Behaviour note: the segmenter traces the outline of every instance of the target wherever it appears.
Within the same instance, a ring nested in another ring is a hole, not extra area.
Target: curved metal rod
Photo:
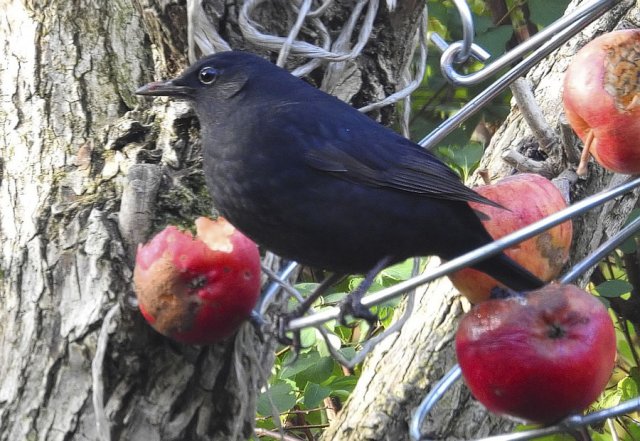
[[[582,200],[568,207],[517,231],[442,264],[437,268],[389,287],[363,297],[362,304],[366,307],[373,306],[387,301],[402,294],[407,291],[458,270],[476,263],[500,252],[505,249],[536,235],[552,227],[632,190],[640,185],[640,176],[632,180],[616,187],[596,194]],[[286,330],[290,331],[318,325],[339,317],[339,307],[329,307],[317,313],[307,316],[294,319],[289,322]]]
[[[619,405],[583,416],[577,415],[568,418],[559,424],[515,433],[495,436],[482,439],[477,441],[511,441],[524,440],[546,435],[573,430],[616,416],[621,415],[640,408],[640,398],[636,398],[619,404]],[[574,266],[557,281],[561,283],[570,283],[586,270],[595,265],[623,242],[637,233],[640,229],[640,217],[638,217],[601,245],[592,253]],[[418,406],[410,423],[410,436],[414,441],[423,440],[421,429],[424,421],[433,408],[446,392],[461,376],[460,366],[455,365],[433,388]]]
[[[588,6],[598,6],[598,10],[589,16],[589,20],[585,19],[569,26],[548,39],[549,40],[493,83],[472,99],[455,114],[450,117],[419,142],[419,144],[428,149],[432,149],[456,128],[502,92],[515,80],[526,73],[533,65],[553,51],[576,33],[605,12],[608,7],[622,0],[600,0]]]
[[[484,48],[472,42],[470,49],[470,55],[479,61],[483,62],[487,60],[491,57],[491,54],[487,52]],[[431,33],[429,38],[434,45],[442,52],[446,51],[450,46],[439,34],[435,33]],[[463,42],[456,42],[451,45],[457,45],[462,48]]]
[[[600,245],[596,250],[575,265],[557,281],[564,284],[572,283],[575,279],[608,255],[620,244],[637,233],[640,229],[640,216],[631,222],[608,240]]]
[[[416,441],[424,439],[422,437],[421,428],[424,420],[428,414],[435,405],[442,397],[447,390],[461,377],[461,368],[456,364],[439,380],[420,404],[415,411],[410,423],[409,432],[411,438]]]
[[[603,13],[621,0],[596,0],[559,19],[527,40],[476,72],[464,75],[458,73],[452,64],[459,64],[461,59],[466,60],[469,56],[472,40],[468,40],[468,35],[464,33],[464,40],[460,44],[452,45],[443,52],[441,59],[441,68],[444,76],[453,84],[463,86],[470,86],[483,81],[527,54],[527,53],[544,45],[554,39],[553,48],[557,47]],[[471,18],[466,16],[471,13],[467,6],[466,11],[458,6],[459,1],[455,1],[463,23],[463,30],[467,30],[469,25],[465,21]],[[526,60],[530,67],[540,60],[530,58]]]
[[[627,414],[636,411],[640,408],[640,397],[621,403],[611,408],[605,409],[583,416],[577,415],[570,417],[555,425],[515,433],[500,435],[483,438],[476,441],[514,441],[527,440],[553,434],[564,432],[571,432],[586,426],[601,422],[614,417]]]
[[[454,3],[458,11],[462,25],[463,35],[463,39],[460,48],[453,58],[453,62],[458,63],[463,63],[467,61],[471,54],[473,39],[475,34],[473,18],[471,11],[466,1],[467,0],[453,0]]]
[[[280,289],[281,287],[279,281],[272,281],[265,290],[254,310],[261,316],[265,314],[267,308],[271,302],[273,298]],[[278,278],[282,281],[286,280],[293,272],[298,266],[297,262],[291,261],[278,273]]]

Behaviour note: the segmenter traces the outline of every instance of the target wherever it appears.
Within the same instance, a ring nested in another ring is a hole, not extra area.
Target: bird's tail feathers
[[[537,277],[503,253],[502,253],[474,265],[474,268],[487,274],[494,278],[511,289],[518,291],[530,291],[544,286],[546,283]]]

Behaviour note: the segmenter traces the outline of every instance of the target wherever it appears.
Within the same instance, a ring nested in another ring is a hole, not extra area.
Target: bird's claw
[[[300,330],[287,331],[287,325],[291,319],[295,317],[295,313],[291,314],[282,315],[278,320],[278,328],[276,337],[279,343],[285,346],[289,346],[293,353],[293,357],[286,364],[293,364],[297,359],[302,348],[301,343],[301,337]],[[292,336],[291,337],[286,334],[290,332]]]
[[[341,324],[346,325],[346,318],[348,315],[354,318],[363,320],[368,323],[370,332],[374,329],[375,324],[376,324],[380,318],[361,303],[361,298],[351,293],[344,299],[340,305],[340,310],[338,319]]]
[[[287,325],[294,316],[290,314],[285,314],[279,317],[278,316],[278,321],[276,338],[279,343],[285,346],[293,345],[295,339],[295,331],[293,339],[287,335]]]

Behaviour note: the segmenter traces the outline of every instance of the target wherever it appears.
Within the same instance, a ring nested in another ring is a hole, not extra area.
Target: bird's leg
[[[387,266],[393,261],[392,256],[385,256],[367,273],[364,279],[355,290],[350,293],[343,301],[340,306],[340,312],[339,321],[344,325],[346,315],[350,315],[355,318],[365,319],[370,326],[371,331],[375,323],[379,318],[366,307],[362,305],[361,301],[364,295],[372,285],[377,275]]]
[[[325,293],[331,286],[336,284],[340,282],[345,276],[344,274],[336,273],[332,273],[320,283],[320,285],[293,311],[292,316],[297,318],[301,316],[309,310],[314,302]]]
[[[294,350],[298,350],[300,340],[299,335],[299,331],[294,331],[294,335],[293,339],[286,336],[286,329],[288,322],[292,319],[300,317],[306,313],[311,307],[314,302],[321,296],[333,285],[337,283],[345,277],[344,274],[332,273],[320,283],[320,285],[296,308],[293,311],[282,316],[279,321],[278,339],[280,343],[293,346]]]

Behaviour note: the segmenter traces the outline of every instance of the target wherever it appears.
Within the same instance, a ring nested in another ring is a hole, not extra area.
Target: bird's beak
[[[183,97],[187,98],[192,96],[193,90],[191,87],[180,85],[175,83],[173,79],[165,81],[151,82],[137,89],[135,93],[139,95],[152,96],[168,96]]]

